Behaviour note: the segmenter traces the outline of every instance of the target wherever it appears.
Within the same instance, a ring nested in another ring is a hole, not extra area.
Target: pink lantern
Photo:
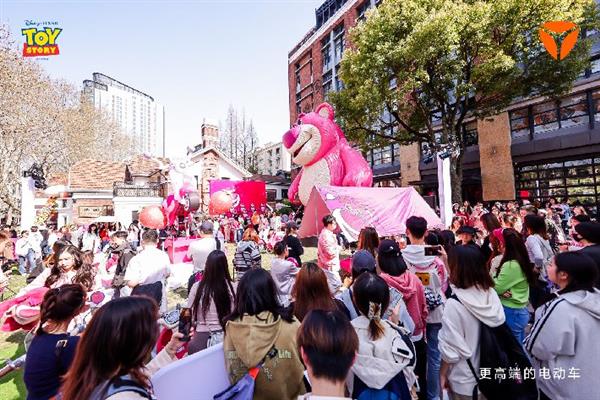
[[[155,205],[151,205],[143,208],[139,215],[139,220],[142,225],[148,228],[157,229],[163,229],[166,225],[166,218],[163,211],[162,207]]]
[[[221,214],[225,213],[229,211],[233,204],[233,197],[230,191],[221,190],[220,191],[213,193],[210,199],[210,208],[212,214]]]

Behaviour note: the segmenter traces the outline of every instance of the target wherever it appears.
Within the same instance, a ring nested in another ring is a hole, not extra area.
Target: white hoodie
[[[381,389],[397,375],[406,368],[412,357],[412,352],[401,339],[399,333],[386,322],[382,321],[385,331],[384,335],[375,341],[371,340],[369,333],[369,319],[361,315],[353,320],[351,322],[359,338],[359,348],[353,365],[347,379],[347,385],[351,394],[353,390],[354,377],[355,375],[368,387],[374,389]]]
[[[466,361],[469,357],[475,370],[479,370],[479,351],[480,321],[490,327],[496,327],[505,322],[505,316],[503,308],[497,293],[491,288],[487,290],[481,290],[475,287],[464,289],[458,289],[452,285],[452,290],[460,302],[453,299],[447,301],[442,320],[442,327],[439,333],[439,349],[442,355],[442,359],[450,365],[448,380],[453,392],[471,397],[476,381]]]
[[[581,290],[564,294],[536,310],[536,321],[529,336],[525,339],[525,347],[531,356],[532,363],[536,370],[537,383],[539,388],[549,397],[556,400],[587,399],[600,399],[600,383],[598,369],[598,360],[600,360],[600,348],[597,335],[600,330],[600,291],[596,288],[594,292]],[[544,378],[540,379],[537,374],[542,368],[549,373],[549,379]],[[553,375],[556,373],[565,375],[563,377]]]
[[[421,281],[424,287],[441,296],[443,303],[446,302],[444,291],[447,284],[447,274],[443,263],[437,256],[426,256],[424,253],[425,245],[408,245],[402,251],[402,255],[410,271],[416,275]],[[432,310],[429,310],[426,323],[440,323],[442,319],[442,315],[444,311],[444,303]]]

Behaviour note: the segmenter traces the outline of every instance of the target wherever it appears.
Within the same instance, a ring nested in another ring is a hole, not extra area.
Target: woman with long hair
[[[32,341],[27,351],[27,360],[23,378],[28,391],[27,400],[48,399],[57,395],[61,382],[61,378],[68,370],[74,358],[76,346],[79,341],[79,336],[69,336],[68,327],[72,319],[82,311],[85,305],[86,297],[86,290],[79,284],[69,284],[47,291],[41,305],[41,318]]]
[[[360,398],[363,392],[369,388],[370,395],[385,394],[396,399],[411,400],[411,394],[403,370],[416,355],[403,341],[401,336],[394,324],[383,319],[383,314],[388,308],[390,297],[387,283],[382,278],[371,272],[365,272],[358,277],[353,285],[353,298],[360,315],[351,322],[359,338],[359,347],[356,360],[351,370],[352,374],[348,380],[353,398]]]
[[[234,257],[233,263],[234,267],[234,273],[236,282],[240,280],[247,271],[261,267],[261,255],[259,245],[260,239],[255,229],[250,227],[245,230],[241,241],[237,245],[236,251]]]
[[[291,293],[292,301],[290,308],[298,320],[302,321],[305,316],[310,310],[317,309],[328,311],[332,311],[337,309],[348,315],[346,309],[340,301],[333,298],[330,291],[325,273],[319,266],[314,263],[310,262],[304,264],[296,276],[296,280]]]
[[[227,258],[224,252],[219,250],[215,250],[208,254],[202,279],[193,285],[189,294],[187,307],[192,308],[193,320],[195,324],[195,335],[187,348],[190,355],[206,348],[209,340],[216,344],[221,339],[225,328],[225,318],[232,312],[235,294],[229,270]]]
[[[238,381],[251,369],[263,362],[263,367],[259,372],[255,382],[254,399],[294,399],[305,392],[303,381],[304,368],[298,350],[296,335],[300,325],[288,309],[283,308],[278,302],[276,286],[269,272],[262,269],[253,269],[244,274],[238,285],[234,310],[227,319],[223,349],[225,356],[225,364],[232,384]]]
[[[452,217],[451,224],[449,229],[456,235],[458,230],[464,225],[465,221],[463,217],[458,215],[456,215]]]
[[[114,399],[130,399],[151,398],[151,389],[150,376],[159,369],[169,363],[176,360],[175,352],[183,345],[181,333],[174,333],[168,345],[147,364],[146,363],[156,343],[159,333],[158,320],[158,306],[152,298],[140,296],[130,296],[112,300],[97,310],[79,341],[75,357],[61,390],[63,400]]]
[[[536,278],[533,266],[530,262],[522,237],[515,229],[504,229],[502,233],[504,244],[504,253],[494,279],[495,289],[499,296],[505,312],[507,324],[519,342],[523,342],[525,334],[525,328],[529,320],[529,313],[527,307],[529,300],[529,286],[535,284]]]
[[[366,227],[361,229],[360,233],[359,233],[357,250],[368,250],[376,259],[380,241],[378,233],[374,227]]]
[[[289,252],[288,256],[293,258],[297,261],[297,265],[299,268],[302,264],[300,256],[304,254],[304,249],[297,235],[298,225],[293,221],[289,221],[286,225],[286,230],[285,235],[283,240],[287,246]]]
[[[485,261],[479,249],[472,246],[456,246],[449,254],[450,283],[455,299],[451,298],[446,302],[442,322],[442,326],[438,336],[439,340],[439,349],[442,355],[442,362],[440,370],[440,379],[441,387],[447,391],[451,399],[461,399],[484,398],[481,394],[474,396],[474,389],[477,384],[477,377],[472,373],[468,363],[471,362],[475,371],[479,371],[480,324],[483,323],[490,327],[500,326],[505,320],[504,312],[498,296],[493,289],[494,283],[485,267]]]
[[[486,262],[490,260],[492,254],[492,250],[490,242],[493,230],[501,228],[501,224],[495,215],[491,213],[486,213],[480,216],[480,221],[482,225],[485,230],[486,235],[481,246],[481,251],[483,255]]]
[[[576,371],[577,379],[563,379],[555,374],[548,379],[538,379],[537,383],[540,391],[540,399],[591,399],[597,397],[599,389],[597,367],[597,363],[600,358],[600,348],[594,333],[600,331],[600,290],[593,288],[598,272],[593,260],[579,251],[556,254],[548,268],[548,277],[559,289],[557,298],[541,307],[536,311],[536,320],[525,342],[525,347],[536,370],[553,370]]]
[[[101,241],[96,224],[92,223],[89,226],[87,231],[82,235],[81,242],[81,250],[86,251],[90,250],[96,253],[100,251]]]
[[[34,289],[42,287],[53,288],[57,288],[65,284],[74,283],[81,284],[88,292],[95,287],[100,286],[96,283],[95,274],[92,265],[88,263],[84,263],[82,257],[82,252],[75,246],[69,244],[59,248],[53,256],[52,266],[46,269],[40,274],[28,285],[21,290],[18,294],[24,294]]]

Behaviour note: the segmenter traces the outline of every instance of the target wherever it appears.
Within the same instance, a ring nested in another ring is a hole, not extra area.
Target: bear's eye
[[[298,119],[296,125],[302,125],[302,120]]]

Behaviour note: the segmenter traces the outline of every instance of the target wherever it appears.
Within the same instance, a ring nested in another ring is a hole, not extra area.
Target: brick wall
[[[420,156],[419,143],[415,143],[405,146],[400,146],[400,160],[401,182],[401,186],[408,186],[412,182],[420,181],[421,177],[419,168]]]
[[[478,120],[477,127],[479,139],[480,163],[484,201],[499,200],[513,200],[515,196],[514,171],[512,162],[509,117],[507,112],[502,113],[482,120]]]

